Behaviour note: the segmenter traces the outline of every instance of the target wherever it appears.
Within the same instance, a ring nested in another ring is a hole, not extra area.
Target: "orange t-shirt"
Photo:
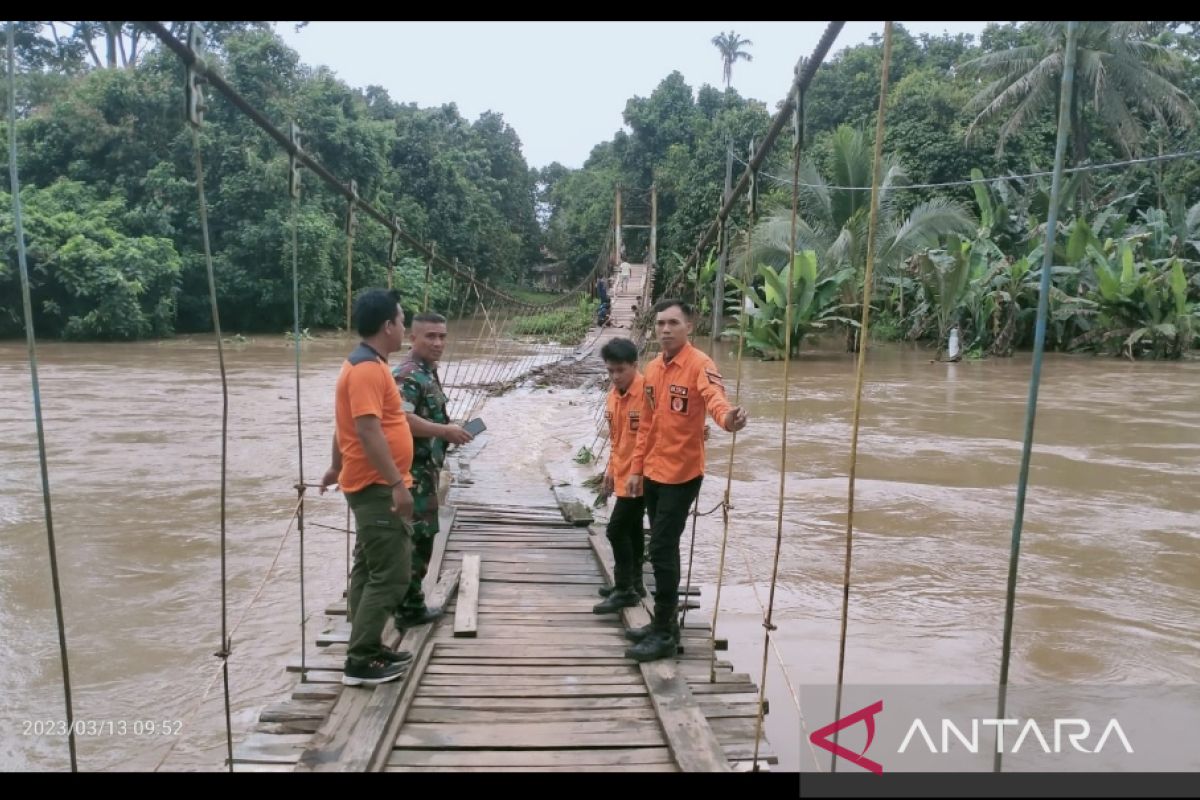
[[[673,484],[684,483],[704,474],[705,460],[704,431],[706,409],[719,426],[725,429],[725,416],[734,406],[727,401],[722,378],[711,358],[690,343],[686,344],[668,364],[661,353],[646,366],[644,377],[645,400],[631,471],[660,483]]]
[[[610,440],[610,456],[605,475],[612,476],[614,483],[614,493],[619,497],[629,497],[626,485],[630,475],[645,398],[644,393],[644,378],[639,372],[634,378],[625,394],[621,395],[615,386],[610,390],[606,402],[606,418],[609,424]]]
[[[335,410],[337,442],[343,460],[338,482],[343,492],[355,492],[374,484],[389,483],[370,462],[357,432],[355,419],[362,416],[374,416],[380,419],[383,432],[394,461],[407,487],[412,487],[413,439],[398,389],[388,367],[386,358],[364,343],[354,350],[343,364],[336,387]]]

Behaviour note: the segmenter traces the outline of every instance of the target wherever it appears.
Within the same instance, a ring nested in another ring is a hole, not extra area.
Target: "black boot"
[[[630,629],[625,631],[625,638],[634,642],[641,642],[657,629],[653,620],[650,624],[637,628]],[[681,635],[677,618],[673,617],[667,626],[667,630],[678,644]]]
[[[415,627],[438,620],[444,613],[444,609],[424,607],[420,609],[404,609],[397,612],[394,621],[397,629],[406,629]]]
[[[642,579],[639,577],[635,582],[634,588],[639,597],[643,598],[647,597],[647,590]],[[615,587],[601,587],[598,591],[599,596],[603,597],[607,597],[613,592]]]
[[[652,661],[675,656],[677,651],[677,639],[672,633],[669,626],[652,623],[652,629],[640,642],[625,650],[625,656],[640,662]]]
[[[640,601],[636,593],[631,588],[612,591],[607,598],[594,606],[592,611],[596,614],[619,613],[621,609],[639,605]]]

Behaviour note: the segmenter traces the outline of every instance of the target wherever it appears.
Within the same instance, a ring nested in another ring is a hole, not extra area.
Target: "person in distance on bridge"
[[[447,401],[436,369],[445,349],[447,334],[446,317],[432,312],[424,312],[414,316],[411,335],[412,346],[407,358],[391,371],[401,393],[404,409],[413,437],[413,497],[414,509],[412,563],[410,583],[395,615],[397,629],[410,628],[436,620],[443,614],[443,609],[431,609],[426,606],[422,586],[432,554],[434,539],[438,532],[438,484],[447,444],[461,445],[472,441],[472,435],[459,426],[450,423],[446,408]]]
[[[645,503],[642,497],[629,495],[628,482],[644,404],[643,378],[638,369],[638,349],[630,339],[618,337],[606,343],[600,351],[612,383],[606,402],[605,416],[609,426],[610,458],[605,473],[601,495],[606,498],[615,493],[617,498],[606,532],[614,553],[614,586],[599,593],[607,599],[594,606],[593,613],[619,613],[622,608],[637,606],[640,598],[646,596],[642,575],[644,544],[643,520]]]
[[[712,359],[688,341],[693,329],[693,310],[686,302],[668,297],[655,304],[655,330],[663,351],[645,368],[644,385],[645,401],[627,485],[630,496],[643,496],[652,527],[649,548],[655,579],[654,617],[650,625],[628,631],[625,636],[637,644],[626,650],[626,656],[639,661],[650,661],[675,655],[680,636],[677,614],[680,573],[680,540],[690,508],[698,495],[705,468],[705,410],[723,430],[733,432],[744,428],[748,419],[744,408],[732,406],[726,399],[723,380]]]
[[[618,291],[622,292],[626,291],[631,274],[631,265],[626,261],[622,261],[620,267],[619,276]]]

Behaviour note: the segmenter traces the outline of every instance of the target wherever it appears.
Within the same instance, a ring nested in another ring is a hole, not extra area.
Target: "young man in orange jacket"
[[[619,613],[622,608],[636,606],[645,595],[642,577],[644,501],[642,497],[629,495],[628,486],[645,399],[643,377],[638,370],[638,349],[630,339],[617,337],[601,347],[601,354],[613,385],[606,400],[606,417],[609,426],[610,444],[610,457],[605,475],[602,496],[616,493],[617,499],[606,530],[614,555],[614,584],[610,592],[603,592],[607,599],[594,606],[593,613]]]
[[[637,643],[626,651],[626,656],[639,661],[650,661],[675,655],[680,636],[677,615],[680,563],[679,543],[689,512],[699,492],[704,472],[704,434],[706,410],[724,431],[740,431],[748,422],[745,409],[731,405],[726,399],[723,380],[711,358],[688,342],[693,328],[691,306],[677,299],[663,299],[654,306],[656,333],[663,352],[646,366],[644,377],[645,402],[626,490],[632,496],[643,496],[651,524],[650,554],[656,582],[654,619],[648,626],[626,632],[629,639]]]

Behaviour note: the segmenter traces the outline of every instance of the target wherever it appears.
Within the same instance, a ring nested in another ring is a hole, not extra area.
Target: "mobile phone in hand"
[[[476,418],[467,422],[463,425],[463,429],[474,437],[478,435],[488,428],[487,427],[481,418]]]

